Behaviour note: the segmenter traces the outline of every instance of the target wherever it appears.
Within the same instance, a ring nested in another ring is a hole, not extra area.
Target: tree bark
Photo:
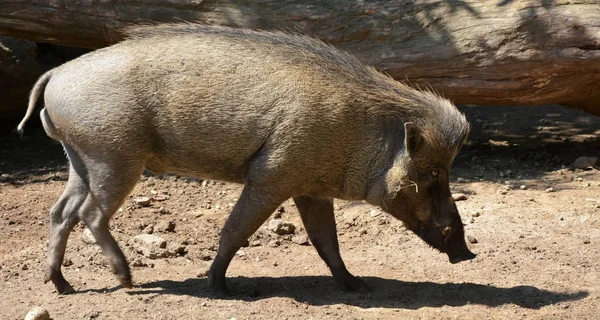
[[[490,1],[470,0],[364,0],[360,1],[320,0],[245,1],[189,0],[13,0],[0,2],[0,34],[58,44],[94,48],[106,46],[122,39],[121,29],[127,25],[146,22],[200,21],[207,23],[259,29],[283,29],[308,33],[354,54],[365,63],[373,65],[399,80],[407,79],[414,84],[431,87],[460,104],[495,105],[521,105],[560,104],[584,110],[600,116],[600,29],[600,2],[596,0],[494,0]]]

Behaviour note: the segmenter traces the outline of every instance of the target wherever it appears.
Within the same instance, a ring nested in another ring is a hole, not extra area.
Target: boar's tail
[[[33,113],[38,103],[38,101],[51,77],[51,70],[42,75],[35,84],[29,96],[29,100],[28,107],[26,113],[24,117],[17,127],[17,131],[21,136],[23,133],[25,124],[29,119]]]

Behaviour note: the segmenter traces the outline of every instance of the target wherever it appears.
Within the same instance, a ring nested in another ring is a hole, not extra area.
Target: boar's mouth
[[[464,239],[464,230],[462,227],[462,223],[458,226],[449,226],[442,228],[435,226],[429,226],[422,223],[417,230],[413,230],[417,235],[429,245],[439,251],[447,254],[449,259],[450,263],[454,264],[463,261],[474,259],[477,256],[469,250]]]

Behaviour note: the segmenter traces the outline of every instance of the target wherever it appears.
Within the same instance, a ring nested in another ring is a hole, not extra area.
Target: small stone
[[[251,242],[250,241],[250,246],[253,247],[257,247],[262,245],[261,241],[259,240],[255,240]]]
[[[573,166],[578,169],[586,169],[590,167],[593,167],[598,165],[599,159],[598,157],[591,157],[581,156],[583,157],[579,157],[574,161]]]
[[[467,200],[468,196],[466,194],[462,193],[456,193],[451,195],[454,201],[460,201]]]
[[[97,311],[89,311],[91,312],[87,312],[84,316],[84,319],[94,319],[99,317],[100,313]]]
[[[478,241],[475,237],[468,235],[467,238],[468,242],[472,244],[474,244],[478,243]]]
[[[143,259],[137,258],[130,264],[134,267],[146,267],[148,266],[144,261]]]
[[[369,212],[370,217],[376,217],[382,214],[381,213],[380,211],[371,209]]]
[[[142,207],[145,207],[150,206],[152,200],[150,199],[152,198],[147,197],[143,196],[145,197],[138,197],[134,199],[134,203]]]
[[[527,188],[527,186],[525,185],[520,185],[519,189],[522,190],[526,190]]]
[[[64,259],[64,260],[62,264],[64,267],[68,267],[73,265],[73,261],[71,259],[68,258]]]
[[[246,255],[246,253],[244,251],[240,250],[239,249],[236,253],[237,256],[241,257],[245,257]]]
[[[281,241],[278,239],[274,239],[276,240],[271,240],[268,244],[268,246],[273,247],[279,247],[281,245]]]
[[[455,180],[459,183],[463,183],[466,182],[466,179],[461,177],[459,177]]]
[[[169,254],[169,256],[183,256],[187,254],[188,252],[187,248],[185,245],[181,244],[171,243],[171,245],[168,245],[167,250]]]
[[[358,231],[359,235],[365,235],[367,234],[367,230],[364,228],[360,228]]]
[[[577,176],[576,181],[581,182],[585,179],[582,179],[584,178],[578,177]]]
[[[25,320],[50,320],[50,316],[47,310],[41,307],[34,307],[29,311],[25,317]]]
[[[309,245],[309,240],[307,235],[305,234],[300,234],[302,235],[297,235],[292,238],[292,241],[297,244],[302,245]]]
[[[500,190],[498,193],[501,195],[507,195],[508,193],[508,191],[506,190]]]
[[[545,192],[548,193],[554,192],[556,190],[552,187],[547,187],[549,188],[545,189]]]
[[[169,199],[169,197],[165,195],[156,195],[152,197],[152,200],[160,202],[165,201]]]
[[[282,205],[281,208],[280,206],[273,215],[274,220],[275,219],[279,219],[281,218],[283,213],[285,212],[285,209]]]
[[[147,234],[153,234],[154,230],[154,225],[151,224],[147,226],[142,230],[142,233]]]
[[[134,237],[133,240],[136,245],[135,251],[150,259],[164,258],[169,256],[169,252],[165,249],[167,244],[166,240],[155,235],[145,234],[141,234]]]
[[[169,214],[170,214],[170,210],[167,209],[163,207],[160,207],[156,212],[162,215]]]
[[[475,211],[471,213],[471,216],[475,218],[475,217],[479,217],[481,214],[481,212],[479,211]]]
[[[204,261],[208,261],[213,260],[213,257],[208,253],[202,253],[200,257],[200,259]]]
[[[145,245],[148,245],[153,246],[159,248],[166,248],[167,243],[166,240],[158,236],[154,235],[145,234],[142,234],[138,235],[133,238],[134,242]]]
[[[284,222],[280,220],[276,219],[269,221],[269,224],[268,229],[279,235],[283,235],[292,234],[294,233],[296,228],[294,224],[289,222]]]
[[[174,232],[175,230],[176,225],[174,221],[172,220],[168,220],[170,221],[162,221],[157,224],[156,229],[157,231],[162,232]]]
[[[86,227],[82,233],[81,238],[82,242],[83,242],[87,244],[96,244],[96,240],[91,231],[87,228]]]
[[[21,268],[21,270],[25,270],[24,271],[29,269],[28,265],[27,264],[23,264]]]

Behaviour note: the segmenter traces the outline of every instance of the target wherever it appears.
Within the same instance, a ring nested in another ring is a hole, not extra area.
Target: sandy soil
[[[282,219],[297,225],[296,236],[278,236],[263,227],[233,260],[228,273],[232,297],[217,297],[206,290],[206,272],[215,255],[219,232],[241,190],[240,186],[215,182],[205,182],[172,176],[160,177],[144,176],[112,222],[112,232],[121,245],[131,264],[136,288],[122,289],[109,270],[99,247],[82,242],[83,226],[77,226],[70,237],[63,273],[79,292],[71,295],[58,295],[51,284],[42,283],[48,225],[48,210],[61,193],[67,180],[66,161],[59,145],[46,138],[42,130],[30,126],[23,141],[6,129],[0,139],[0,319],[22,319],[34,305],[46,308],[53,319],[453,319],[598,319],[600,301],[600,173],[597,169],[581,170],[570,167],[577,156],[600,156],[600,119],[575,111],[551,106],[535,108],[496,107],[463,107],[473,127],[469,142],[455,162],[452,181],[453,191],[468,194],[468,200],[457,202],[471,242],[470,248],[479,255],[473,261],[452,265],[379,209],[362,203],[336,202],[336,215],[342,255],[350,271],[366,280],[374,289],[367,293],[346,293],[338,291],[326,267],[312,246],[298,244],[297,237],[305,234],[294,205],[288,201],[280,208]],[[181,252],[168,258],[150,259],[139,253],[133,237],[152,228],[155,234],[167,240],[169,250]],[[146,208],[136,205],[133,200],[141,195],[159,199]],[[174,232],[163,231],[170,220],[175,224]],[[555,192],[545,192],[551,186]]]

